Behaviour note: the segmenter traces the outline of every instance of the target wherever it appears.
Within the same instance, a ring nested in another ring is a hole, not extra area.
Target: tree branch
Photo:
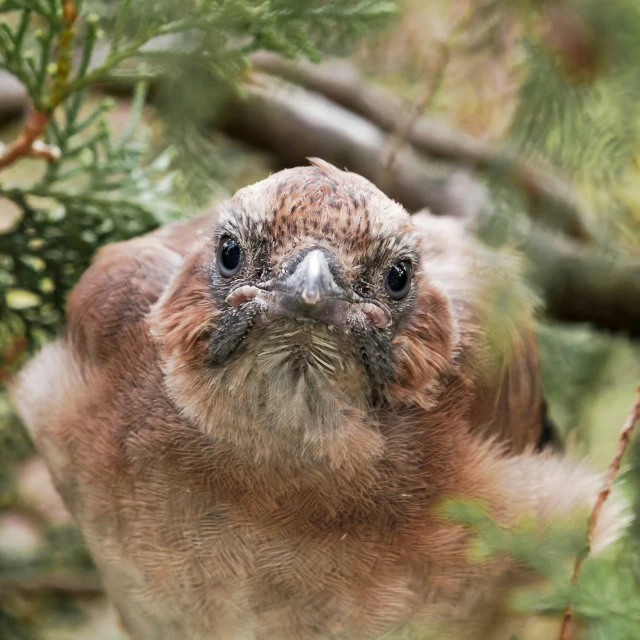
[[[41,112],[34,109],[26,122],[23,130],[16,140],[5,148],[0,148],[0,169],[7,167],[17,160],[18,158],[32,155],[34,144],[44,131],[52,116],[51,113]]]
[[[361,174],[377,184],[384,169],[384,151],[390,138],[386,131],[323,96],[311,92],[263,73],[253,73],[246,90],[246,101],[233,99],[222,115],[220,125],[229,133],[252,144],[257,144],[273,151],[284,166],[294,166],[306,163],[307,157],[316,155]],[[548,314],[560,320],[591,323],[601,329],[624,332],[635,337],[640,336],[640,260],[608,255],[556,234],[546,233],[540,228],[532,228],[531,232],[521,239],[521,247],[530,259],[533,279],[546,302]],[[425,160],[409,146],[400,150],[385,190],[411,212],[428,207],[436,215],[448,214],[474,220],[482,210],[490,206],[489,194],[464,166]],[[471,153],[483,144],[461,133],[462,148]],[[120,90],[131,91],[133,84],[129,78],[117,85]]]
[[[220,125],[229,133],[252,144],[268,148],[287,166],[306,164],[308,155],[317,155],[339,166],[361,174],[374,182],[378,182],[385,171],[385,153],[390,136],[374,124],[319,95],[264,74],[253,73],[246,87],[244,99],[233,99],[222,115]],[[438,214],[445,214],[471,219],[489,204],[488,194],[484,186],[474,180],[467,169],[426,160],[409,147],[398,150],[386,187],[389,196],[401,202],[409,211],[428,207]]]
[[[585,248],[582,244],[552,233],[533,228],[521,240],[520,248],[528,257],[532,270],[530,275],[545,301],[547,314],[562,321],[577,322],[588,322],[599,328],[628,334],[633,337],[640,337],[640,260],[591,248]]]
[[[617,450],[607,472],[603,487],[599,494],[588,521],[586,540],[586,551],[576,557],[572,578],[572,587],[577,587],[583,564],[591,552],[593,536],[603,506],[610,494],[613,482],[619,470],[622,458],[629,444],[635,425],[640,419],[640,388],[639,386],[634,403],[620,435]],[[570,603],[564,614],[561,627],[560,640],[568,640],[573,616],[573,608]]]
[[[588,221],[590,215],[585,205],[566,181],[550,172],[523,161],[512,150],[479,140],[440,121],[423,116],[413,124],[406,138],[416,149],[436,158],[453,161],[471,168],[487,171],[498,171],[509,178],[528,197],[530,216],[579,240],[589,240],[592,236]],[[333,61],[318,65],[305,62],[290,62],[272,53],[260,52],[252,57],[254,68],[279,76],[315,92],[364,117],[385,131],[392,132],[397,129],[397,123],[405,120],[404,107],[397,98],[381,88],[369,86],[353,65],[344,61]]]
[[[434,99],[440,90],[444,81],[447,69],[451,60],[451,41],[445,41],[441,46],[438,64],[419,96],[412,106],[410,111],[404,115],[404,119],[396,126],[394,139],[391,140],[385,163],[386,172],[391,172],[398,152],[410,139],[412,130],[427,107],[432,104]]]

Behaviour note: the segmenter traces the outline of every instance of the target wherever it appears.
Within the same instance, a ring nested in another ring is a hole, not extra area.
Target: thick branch
[[[417,149],[433,157],[456,162],[475,169],[498,171],[510,178],[528,197],[531,217],[580,240],[587,240],[592,236],[587,223],[590,214],[569,184],[557,176],[520,160],[514,152],[496,145],[481,141],[440,121],[422,117],[414,123],[406,139]],[[254,55],[252,61],[256,68],[284,78],[317,93],[362,116],[384,130],[391,132],[407,117],[402,102],[385,90],[368,85],[353,65],[344,61],[331,61],[318,66],[305,62],[292,63],[274,54],[262,52]]]
[[[586,248],[582,245],[568,239],[533,229],[523,241],[522,248],[530,260],[533,271],[531,275],[543,294],[548,315],[558,319],[573,322],[589,322],[600,328],[623,332],[635,337],[640,337],[640,260]]]
[[[345,167],[378,183],[384,178],[386,192],[410,210],[428,207],[435,213],[474,218],[488,203],[488,195],[485,188],[472,178],[468,170],[442,163],[428,162],[409,149],[401,149],[395,158],[393,169],[389,177],[383,152],[388,146],[389,135],[368,121],[319,95],[262,74],[253,74],[253,82],[246,87],[246,99],[234,101],[225,112],[221,125],[232,135],[267,148],[276,153],[286,166],[305,164],[308,156],[317,155],[341,167]]]

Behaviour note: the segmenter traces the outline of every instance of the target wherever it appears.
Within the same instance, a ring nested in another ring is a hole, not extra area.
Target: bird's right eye
[[[239,242],[232,238],[227,237],[221,239],[218,250],[217,257],[218,267],[222,276],[228,278],[233,276],[239,271],[242,264],[242,251]]]
[[[402,299],[408,295],[411,287],[412,274],[410,261],[404,260],[395,264],[387,271],[386,278],[386,286],[387,292],[392,299],[397,301]]]

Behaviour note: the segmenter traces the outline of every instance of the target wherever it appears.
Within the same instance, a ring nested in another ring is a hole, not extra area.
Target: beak
[[[292,274],[281,284],[282,289],[289,294],[293,294],[299,304],[308,307],[313,307],[330,298],[346,298],[345,292],[336,284],[324,254],[321,250],[315,249],[308,253]]]

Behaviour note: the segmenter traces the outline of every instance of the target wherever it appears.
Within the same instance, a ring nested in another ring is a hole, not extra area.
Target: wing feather
[[[428,280],[448,297],[457,332],[457,362],[460,374],[473,395],[470,405],[470,423],[475,431],[496,437],[516,452],[538,442],[542,431],[542,404],[540,372],[533,322],[537,299],[523,283],[519,258],[513,254],[491,250],[472,237],[459,220],[433,216],[425,211],[413,216],[414,227],[421,241],[424,271]]]

